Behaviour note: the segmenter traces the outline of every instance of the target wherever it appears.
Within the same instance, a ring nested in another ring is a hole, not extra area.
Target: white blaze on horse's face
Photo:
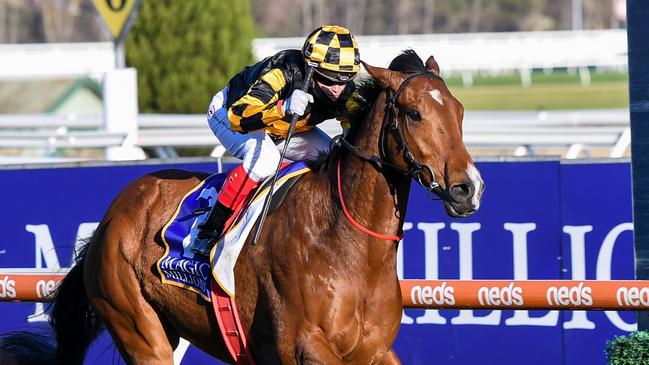
[[[483,181],[479,172],[472,162],[471,164],[468,165],[466,173],[473,184],[475,188],[475,192],[472,198],[471,197],[471,202],[474,206],[476,210],[479,208],[481,199],[482,192],[484,188],[483,185]]]
[[[434,100],[438,103],[443,106],[444,104],[443,98],[441,92],[437,89],[435,89],[429,92],[429,93]]]

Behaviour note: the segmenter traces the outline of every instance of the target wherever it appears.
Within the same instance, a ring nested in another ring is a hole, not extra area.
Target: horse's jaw
[[[453,203],[445,201],[444,205],[446,212],[450,217],[457,218],[465,218],[470,216],[477,212],[479,207],[457,207],[453,205]]]

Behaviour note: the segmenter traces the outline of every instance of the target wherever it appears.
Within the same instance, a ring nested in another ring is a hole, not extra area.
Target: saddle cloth
[[[190,247],[198,232],[198,226],[206,219],[211,207],[216,201],[227,174],[223,173],[210,176],[187,193],[180,202],[173,216],[162,229],[161,237],[166,249],[164,255],[158,260],[157,267],[163,283],[182,287],[198,293],[207,301],[211,301],[210,292],[210,272],[217,283],[229,296],[234,296],[234,267],[239,254],[249,234],[256,222],[263,208],[264,201],[269,189],[268,185],[262,184],[248,204],[235,213],[226,226],[227,231],[212,250],[209,258],[193,253]],[[302,162],[294,162],[280,171],[274,189],[276,191],[293,178],[301,175],[311,170]]]

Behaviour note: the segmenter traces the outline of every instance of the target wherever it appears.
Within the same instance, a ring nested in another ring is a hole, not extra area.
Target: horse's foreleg
[[[302,365],[342,365],[344,364],[340,358],[335,354],[328,343],[324,339],[319,336],[312,336],[301,343],[296,353],[297,355],[295,363]],[[292,362],[284,361],[282,363],[294,363]]]
[[[401,361],[400,360],[393,349],[389,349],[389,351],[385,353],[378,363],[376,364],[379,365],[401,365]]]

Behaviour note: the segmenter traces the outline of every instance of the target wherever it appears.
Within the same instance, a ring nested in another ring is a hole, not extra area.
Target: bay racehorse
[[[462,140],[463,108],[439,75],[439,67],[432,56],[425,63],[412,51],[406,51],[395,58],[388,69],[364,65],[373,79],[359,86],[359,103],[363,106],[354,118],[353,126],[345,138],[336,138],[332,152],[294,185],[281,206],[268,217],[257,245],[245,245],[235,267],[237,303],[256,364],[400,364],[392,346],[400,325],[403,304],[396,269],[397,252],[412,179],[440,197],[450,217],[466,217],[478,209],[484,184]],[[116,197],[86,248],[58,289],[51,316],[57,345],[52,347],[51,362],[58,364],[82,364],[87,347],[105,326],[127,364],[172,364],[173,351],[181,336],[207,353],[226,362],[233,362],[220,335],[210,304],[191,291],[162,283],[155,267],[164,250],[160,231],[172,216],[180,199],[206,175],[169,169],[147,175],[131,183]],[[6,348],[20,348],[20,341],[5,339]],[[23,357],[38,352],[30,349]]]

